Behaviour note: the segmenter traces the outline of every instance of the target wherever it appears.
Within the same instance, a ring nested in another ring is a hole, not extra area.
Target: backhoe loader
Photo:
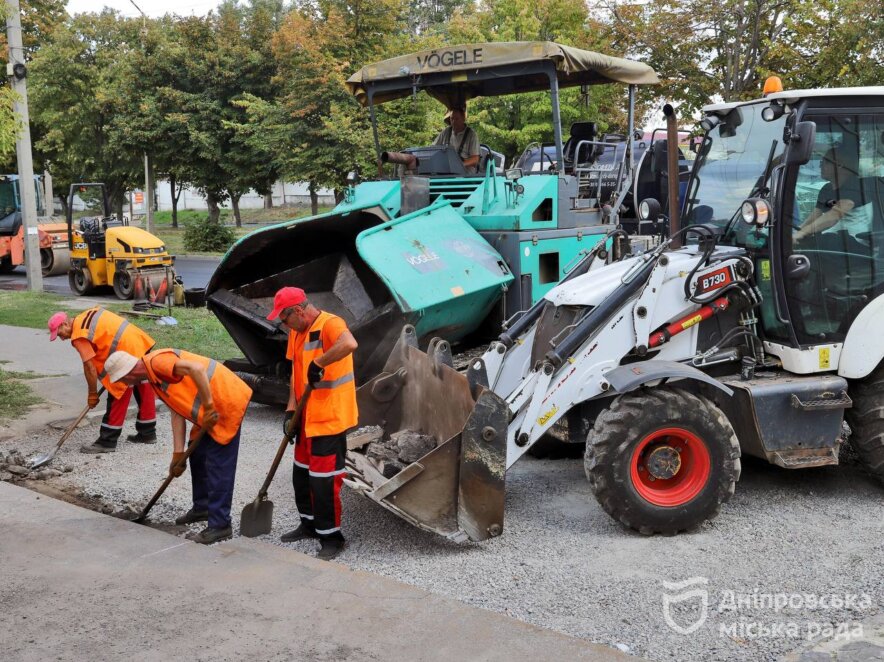
[[[734,492],[744,455],[761,458],[787,470],[838,464],[841,444],[849,442],[870,474],[884,480],[884,125],[884,87],[777,91],[755,101],[708,105],[701,125],[704,131],[682,206],[668,205],[671,236],[647,252],[623,250],[618,261],[605,246],[631,246],[624,230],[615,228],[555,287],[518,315],[464,374],[452,369],[450,344],[436,339],[422,352],[414,327],[405,326],[382,371],[357,390],[361,427],[380,426],[382,444],[404,430],[434,436],[436,447],[393,474],[371,458],[367,434],[350,436],[347,485],[415,525],[457,541],[487,539],[503,533],[506,471],[556,424],[566,426],[569,441],[586,445],[585,470],[596,500],[615,520],[644,534],[672,534],[696,528],[715,517]],[[642,217],[659,220],[665,207],[647,198],[640,203]]]

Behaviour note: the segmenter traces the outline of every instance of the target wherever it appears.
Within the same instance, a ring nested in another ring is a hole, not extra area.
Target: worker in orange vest
[[[156,344],[153,338],[137,326],[110,311],[100,307],[93,307],[70,319],[65,312],[55,312],[48,321],[51,342],[58,338],[69,340],[80,355],[88,388],[87,404],[93,409],[99,402],[98,385],[99,380],[108,392],[106,409],[96,442],[81,446],[81,452],[90,454],[114,452],[123,427],[131,398],[134,393],[138,408],[135,433],[127,436],[127,441],[151,444],[156,443],[156,406],[153,392],[147,384],[139,384],[133,387],[111,383],[106,376],[105,363],[110,354],[120,349],[140,358]]]
[[[285,543],[308,538],[318,538],[321,546],[317,557],[329,561],[342,551],[346,542],[341,531],[341,506],[340,493],[345,473],[346,431],[357,424],[358,416],[353,366],[353,353],[359,345],[341,318],[318,309],[309,302],[304,291],[295,287],[285,287],[276,292],[273,308],[267,320],[280,319],[290,331],[286,356],[292,361],[291,387],[284,425],[287,430],[291,416],[308,383],[313,386],[302,417],[294,452],[293,481],[296,504],[302,522],[297,528],[281,537]]]
[[[187,351],[172,349],[158,349],[139,358],[125,352],[116,352],[107,359],[106,367],[110,381],[133,385],[146,381],[158,397],[163,400],[172,412],[173,451],[170,472],[179,477],[184,470],[179,464],[185,453],[186,420],[191,422],[190,444],[203,435],[189,459],[192,482],[193,505],[187,513],[176,519],[176,525],[207,521],[207,527],[199,532],[188,534],[186,538],[202,544],[211,544],[231,537],[232,531],[230,515],[242,421],[252,395],[252,389],[230,370],[216,361]]]

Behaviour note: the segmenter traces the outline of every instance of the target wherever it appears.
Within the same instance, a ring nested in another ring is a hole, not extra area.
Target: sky
[[[203,15],[220,4],[219,0],[134,0],[145,14],[152,17],[159,17],[169,13],[174,13],[180,15]],[[68,0],[67,5],[67,11],[71,14],[100,11],[105,6],[117,10],[125,16],[130,17],[137,17],[141,15],[129,0]]]

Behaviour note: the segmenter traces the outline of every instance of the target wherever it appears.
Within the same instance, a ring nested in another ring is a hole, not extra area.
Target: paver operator
[[[204,436],[189,458],[192,482],[193,504],[191,509],[176,520],[176,525],[207,521],[207,527],[199,532],[188,534],[186,538],[202,544],[209,544],[230,538],[232,534],[230,514],[242,422],[252,395],[252,389],[230,370],[215,360],[178,349],[158,349],[139,358],[125,352],[116,352],[107,359],[106,367],[111,381],[132,385],[146,382],[156,395],[166,403],[172,413],[173,453],[169,471],[179,477],[185,468],[179,463],[185,453],[186,420],[193,424],[190,435],[191,445],[204,432]]]
[[[136,433],[127,436],[127,441],[152,444],[156,442],[156,406],[154,393],[147,384],[138,384],[133,387],[111,382],[108,378],[105,366],[108,357],[118,349],[140,358],[156,344],[153,338],[137,326],[110,311],[100,307],[93,307],[70,319],[65,312],[55,312],[48,321],[51,342],[58,338],[69,340],[80,355],[88,388],[87,404],[93,409],[99,402],[98,385],[99,380],[108,392],[106,409],[96,442],[81,447],[81,452],[90,454],[114,452],[125,421],[126,415],[133,391],[138,405],[138,414],[136,420]]]
[[[307,538],[318,538],[321,546],[317,557],[326,560],[332,559],[344,548],[345,540],[341,531],[341,506],[340,493],[345,473],[346,431],[357,424],[358,416],[352,354],[357,349],[357,342],[341,318],[317,308],[308,301],[304,290],[294,287],[284,287],[275,294],[273,309],[267,319],[279,319],[290,329],[286,356],[292,361],[291,389],[284,424],[287,431],[291,416],[308,383],[315,389],[307,400],[295,446],[292,480],[301,523],[296,529],[282,536],[282,541],[291,542]]]

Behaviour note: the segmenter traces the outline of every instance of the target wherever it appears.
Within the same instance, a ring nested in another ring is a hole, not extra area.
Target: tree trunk
[[[220,209],[217,197],[212,193],[207,193],[206,198],[208,209],[208,217],[211,222],[219,222],[220,218]]]
[[[311,205],[311,214],[315,216],[318,214],[318,195],[317,190],[316,183],[311,181],[308,187],[310,197]]]
[[[62,208],[62,212],[65,217],[67,217],[68,209],[68,200],[66,194],[62,193],[58,193],[56,197],[60,200]]]
[[[169,179],[172,203],[171,224],[173,228],[178,228],[177,207],[178,199],[176,195],[176,178],[174,174],[170,174]]]
[[[271,193],[264,196],[264,209],[269,209],[273,208],[273,204],[272,193]]]
[[[115,215],[118,220],[122,220],[124,213],[124,198],[121,196],[115,196],[113,203],[114,211]]]
[[[242,227],[242,222],[240,213],[239,202],[242,193],[231,193],[231,203],[235,220],[236,227]]]

